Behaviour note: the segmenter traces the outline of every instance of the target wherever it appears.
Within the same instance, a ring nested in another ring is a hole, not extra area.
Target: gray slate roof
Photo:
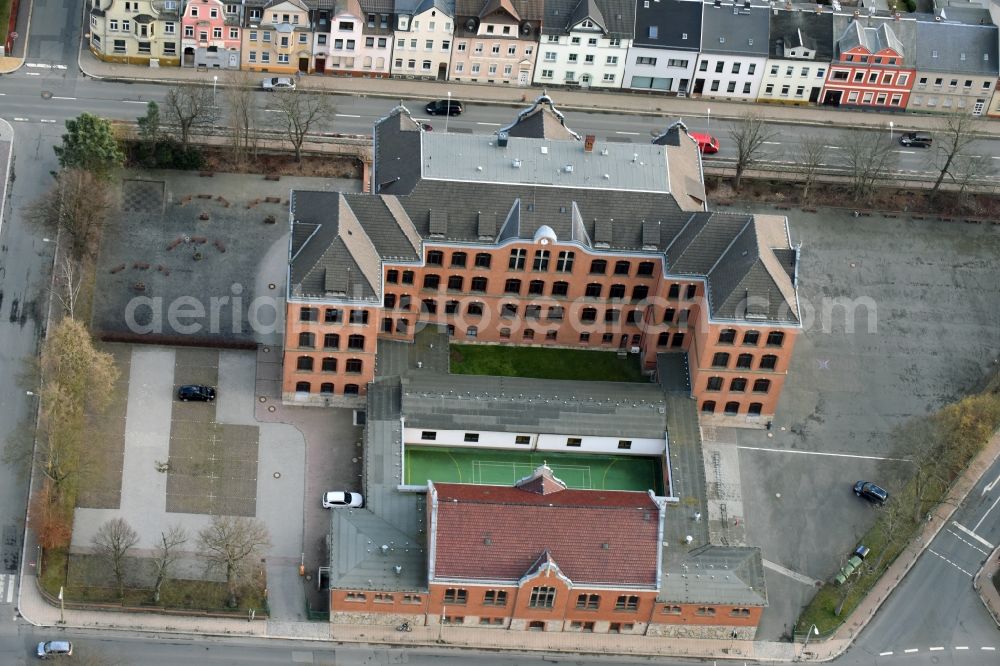
[[[662,438],[667,429],[662,390],[655,384],[545,380],[508,377],[419,373],[403,381],[402,413],[408,427],[448,430],[485,430],[517,433],[572,434],[612,437],[623,435],[648,438]]]
[[[645,7],[643,2],[639,0],[636,4],[635,13],[635,24],[634,45],[639,46],[690,51],[696,52],[700,49],[702,30],[702,2],[698,0],[664,0],[649,3],[649,7]],[[650,27],[656,26],[655,36],[651,36]]]
[[[589,17],[593,22],[601,27],[606,36],[621,39],[631,39],[636,2],[628,0],[544,0],[544,15],[542,34],[567,34],[571,28]]]
[[[520,111],[514,122],[498,130],[498,134],[505,133],[513,137],[563,139],[573,139],[580,140],[580,136],[566,126],[564,115],[556,109],[554,101],[546,95],[541,95],[535,101],[532,106]]]
[[[812,11],[792,11],[780,10],[770,15],[770,58],[786,58],[785,49],[802,45],[815,51],[814,62],[829,62],[833,56],[833,36],[832,27],[833,15],[827,12],[819,13]]]
[[[420,14],[429,9],[435,9],[449,17],[455,17],[455,0],[395,0],[395,13],[409,15],[411,16]]]
[[[770,16],[771,12],[769,6],[740,1],[739,3],[730,1],[717,4],[710,2],[703,3],[702,36],[701,49],[702,53],[755,56],[767,57],[768,52]]]
[[[930,21],[917,21],[917,44],[916,69],[921,70],[973,75],[996,76],[998,72],[998,28],[993,25],[970,25],[959,23]]]

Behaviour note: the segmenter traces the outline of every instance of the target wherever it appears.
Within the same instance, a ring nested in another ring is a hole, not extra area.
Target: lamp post
[[[889,124],[890,143],[892,142],[893,136],[894,121],[889,121],[888,126]]]
[[[216,104],[216,90],[218,78],[218,75],[213,75],[213,106],[217,105]]]
[[[706,112],[707,110],[706,117],[706,129],[710,131],[710,123],[711,109],[707,107]]]
[[[450,105],[452,92],[448,91],[447,94],[446,121],[445,119],[445,133],[449,132],[448,131],[448,124],[450,116]]]
[[[809,629],[806,635],[801,653],[800,652],[799,660],[803,659],[811,636],[815,635],[818,636],[819,634],[818,628],[814,623]]]

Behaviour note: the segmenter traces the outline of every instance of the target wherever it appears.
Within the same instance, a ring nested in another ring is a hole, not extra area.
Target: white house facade
[[[561,85],[616,89],[622,86],[626,58],[631,41],[632,3],[615,0],[546,0],[545,15],[533,81],[538,85]]]
[[[395,29],[392,36],[394,43],[392,54],[391,75],[396,77],[447,80],[454,30],[455,0],[397,0]]]

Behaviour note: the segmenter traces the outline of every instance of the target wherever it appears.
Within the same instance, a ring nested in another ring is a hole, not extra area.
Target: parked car
[[[323,508],[339,508],[343,507],[356,508],[363,506],[363,497],[360,493],[332,491],[326,492],[323,496],[322,504]]]
[[[689,132],[690,136],[698,143],[698,147],[702,154],[714,154],[718,152],[719,148],[719,143],[718,139],[711,135],[706,133],[694,132]]]
[[[42,659],[46,659],[54,657],[69,656],[73,655],[73,647],[71,642],[65,641],[47,641],[38,643],[36,653],[38,658]]]
[[[181,401],[192,401],[213,402],[216,397],[216,391],[214,387],[202,385],[181,385],[177,391],[177,398]]]
[[[429,132],[433,131],[433,128],[431,124],[427,123],[423,123],[422,122],[421,127],[424,131]]]
[[[464,106],[461,101],[444,99],[430,102],[425,107],[426,114],[435,115],[442,115],[446,114],[452,116],[460,115],[464,110]]]
[[[922,131],[918,131],[914,132],[907,132],[902,134],[899,140],[899,143],[904,146],[923,147],[928,148],[932,146],[933,139],[931,133]]]
[[[262,83],[262,89],[270,91],[277,91],[294,90],[296,86],[295,81],[289,77],[271,77],[263,80]]]
[[[854,486],[853,490],[856,495],[876,504],[882,505],[888,500],[888,492],[875,484],[867,481],[859,480]]]

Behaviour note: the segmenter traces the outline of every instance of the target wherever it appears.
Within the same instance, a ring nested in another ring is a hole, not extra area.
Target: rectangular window
[[[532,588],[529,599],[529,607],[534,608],[551,608],[554,606],[555,594],[555,588],[546,586],[537,586]]]
[[[632,446],[632,440],[619,440],[617,448],[621,450],[630,450]]]
[[[638,610],[639,597],[635,595],[619,595],[616,601],[615,610],[620,611],[634,611]]]
[[[465,604],[467,601],[467,590],[462,588],[446,588],[443,600],[445,604]]]
[[[487,606],[504,607],[507,603],[507,591],[501,590],[487,590],[484,594],[483,605]]]
[[[465,433],[464,438],[464,442],[471,443],[479,443],[479,433]]]
[[[582,447],[582,442],[581,438],[570,437],[572,438],[567,438],[566,446],[571,447]]]
[[[421,441],[436,441],[436,431],[423,431],[421,434]]]
[[[527,435],[516,435],[515,438],[515,444],[520,445],[530,445],[531,437]]]

